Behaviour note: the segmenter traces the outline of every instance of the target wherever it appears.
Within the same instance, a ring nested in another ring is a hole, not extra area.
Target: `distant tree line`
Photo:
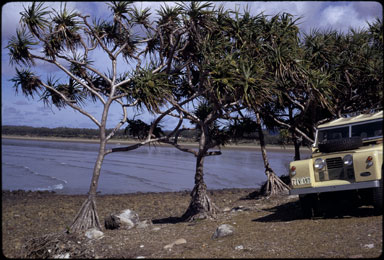
[[[99,130],[90,128],[79,128],[59,127],[53,128],[43,127],[21,126],[4,125],[2,128],[2,135],[15,136],[47,137],[76,138],[95,139],[99,139]],[[280,133],[281,134],[265,130],[264,133],[266,143],[276,145],[289,145],[293,143],[285,137],[284,132]],[[112,139],[137,139],[138,133],[129,133],[129,127],[118,130]],[[191,142],[198,142],[198,134],[196,129],[192,129],[187,131],[183,131],[180,135],[180,140]],[[255,132],[245,135],[240,140],[236,140],[236,143],[259,143],[258,138],[258,134],[255,129]],[[164,135],[168,134],[171,130],[162,130]],[[107,129],[107,132],[111,132],[113,129]]]
[[[42,127],[20,126],[11,126],[7,125],[2,127],[2,135],[14,135],[23,136],[46,137],[53,137],[76,138],[81,138],[98,139],[98,129],[80,128],[74,128],[62,127],[52,128]]]

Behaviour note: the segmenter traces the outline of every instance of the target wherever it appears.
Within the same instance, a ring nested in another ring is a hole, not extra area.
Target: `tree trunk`
[[[98,216],[97,212],[96,201],[96,195],[98,183],[99,178],[103,161],[106,153],[106,145],[107,141],[106,136],[105,127],[107,115],[107,109],[105,109],[103,115],[102,123],[100,129],[100,144],[98,156],[94,167],[93,174],[88,194],[88,197],[82,205],[78,213],[74,219],[69,229],[70,232],[75,232],[87,230],[93,228],[100,230],[102,229]]]
[[[186,221],[192,221],[196,219],[215,218],[218,210],[216,206],[211,200],[207,194],[207,188],[203,178],[204,174],[203,172],[204,160],[205,155],[207,151],[206,144],[205,134],[202,129],[199,146],[199,152],[197,156],[196,163],[195,181],[195,185],[191,193],[191,201],[188,208],[184,214],[183,213],[182,219]]]
[[[294,161],[300,160],[300,152],[301,138],[298,138],[296,134],[294,132],[292,135],[294,146],[295,152]]]
[[[195,185],[191,193],[191,201],[188,208],[181,218],[187,221],[192,221],[197,219],[214,218],[216,217],[217,209],[215,205],[211,200],[207,194],[207,188],[204,182],[203,177],[203,166],[204,156],[199,155],[197,159],[196,168],[195,181]]]
[[[105,153],[105,149],[106,141],[102,139],[100,146],[99,153],[95,164],[91,183],[88,195],[88,198],[84,202],[81,207],[78,213],[74,219],[72,224],[70,227],[70,232],[76,232],[86,230],[93,228],[98,228],[96,229],[101,230],[101,225],[97,214],[96,199],[96,193],[98,184],[98,180],[100,175],[102,163],[104,159]]]
[[[289,186],[284,183],[274,172],[271,168],[267,157],[267,153],[265,145],[264,135],[262,131],[261,122],[260,116],[259,113],[256,113],[256,122],[259,134],[259,136],[261,151],[265,169],[265,172],[267,176],[267,179],[266,186],[261,189],[263,193],[263,195],[267,196],[271,196],[283,193],[284,192],[289,190]]]

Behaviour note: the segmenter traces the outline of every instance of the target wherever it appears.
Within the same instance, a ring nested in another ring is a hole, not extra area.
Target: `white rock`
[[[374,244],[365,244],[364,247],[370,249],[374,248]]]
[[[220,238],[223,237],[228,236],[233,234],[234,230],[233,226],[226,224],[221,224],[216,230],[212,237],[212,239]]]
[[[240,246],[236,246],[235,249],[236,250],[243,250],[244,248],[244,246],[242,245],[238,245]]]
[[[139,217],[137,213],[129,209],[125,209],[127,210],[123,210],[120,214],[116,215],[119,218],[122,225],[129,229],[134,227],[138,222],[139,224]]]
[[[231,209],[231,212],[235,212],[248,211],[251,209],[246,207],[240,205],[240,206],[235,207]]]
[[[105,235],[104,234],[103,232],[98,230],[94,228],[90,229],[85,232],[85,236],[90,239],[96,239],[101,238]]]
[[[175,245],[179,245],[187,243],[187,241],[183,238],[179,238],[181,239],[178,239],[172,243]]]
[[[228,207],[225,207],[223,210],[223,212],[228,212],[232,210]]]
[[[139,221],[137,224],[137,228],[145,228],[153,224],[152,223],[150,220],[145,220],[143,221]]]
[[[181,239],[178,239],[171,243],[165,246],[164,245],[164,249],[168,249],[171,250],[174,245],[179,245],[187,243],[187,241],[183,238],[179,238]]]

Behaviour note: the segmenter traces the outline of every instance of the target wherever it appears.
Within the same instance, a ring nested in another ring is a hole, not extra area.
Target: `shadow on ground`
[[[153,219],[152,222],[154,224],[175,224],[180,223],[186,221],[183,218],[179,217],[166,217],[168,218],[157,219]]]
[[[325,203],[321,206],[320,211],[314,219],[333,219],[335,218],[370,217],[375,215],[373,207],[367,206],[358,207],[351,205],[342,205],[339,203]],[[302,219],[306,219],[301,215],[301,209],[299,201],[290,202],[273,207],[263,210],[270,212],[271,214],[258,218],[251,220],[257,222],[284,222]]]

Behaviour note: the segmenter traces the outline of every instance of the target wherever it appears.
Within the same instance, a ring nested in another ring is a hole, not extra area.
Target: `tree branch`
[[[305,133],[300,130],[296,127],[291,128],[293,127],[287,123],[280,121],[274,117],[272,115],[273,120],[279,124],[285,126],[285,127],[295,129],[293,130],[302,136],[309,141],[309,142],[314,143],[314,140],[306,135]]]
[[[52,87],[48,85],[43,82],[40,83],[46,88],[52,91],[53,91],[62,97],[67,104],[74,109],[78,111],[89,118],[99,127],[101,127],[101,125],[99,121],[94,117],[90,114],[79,107],[73,104],[73,101],[68,99],[64,94]]]

